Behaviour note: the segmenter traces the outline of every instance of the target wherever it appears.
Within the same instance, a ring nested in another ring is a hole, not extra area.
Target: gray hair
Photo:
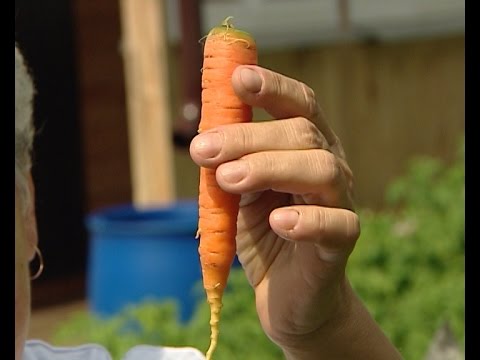
[[[31,200],[31,196],[27,181],[27,177],[31,168],[31,153],[33,145],[34,132],[33,115],[33,98],[35,93],[33,81],[23,56],[16,43],[15,46],[15,184],[19,191],[23,209],[26,209]]]

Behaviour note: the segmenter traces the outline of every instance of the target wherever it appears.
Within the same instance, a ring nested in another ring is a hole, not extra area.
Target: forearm
[[[285,358],[288,360],[306,360],[339,359],[346,360],[350,359],[389,360],[398,360],[403,359],[401,355],[389,340],[348,284],[351,300],[342,318],[326,324],[314,334],[312,334],[312,339],[299,348],[294,348],[284,349]]]

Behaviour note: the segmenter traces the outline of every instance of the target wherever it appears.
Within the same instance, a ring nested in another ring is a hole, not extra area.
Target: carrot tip
[[[210,360],[214,351],[216,348],[218,342],[219,332],[219,326],[220,314],[222,306],[221,298],[216,295],[215,288],[221,284],[217,284],[213,289],[207,289],[207,297],[210,304],[210,309],[211,315],[210,322],[211,330],[211,334],[210,339],[211,337],[210,345],[206,353],[206,360]]]

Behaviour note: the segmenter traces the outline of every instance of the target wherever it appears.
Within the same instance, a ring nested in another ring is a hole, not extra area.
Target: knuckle
[[[226,125],[219,128],[222,133],[224,137],[224,144],[221,151],[222,159],[231,160],[239,157],[245,153],[248,148],[252,146],[252,133],[250,129],[242,124],[234,124],[230,125]]]
[[[335,186],[341,182],[343,172],[340,164],[336,156],[330,152],[324,150],[322,153],[324,165],[323,172],[325,178],[325,182],[331,186]]]
[[[245,124],[237,124],[239,125],[234,127],[235,132],[234,137],[231,142],[234,144],[238,141],[243,152],[252,147],[253,145],[254,137],[255,139],[254,133],[250,127],[249,126],[245,126]]]
[[[333,140],[329,143],[329,147],[333,153],[337,154],[340,158],[345,159],[346,157],[345,152],[343,148],[342,144],[338,136],[335,135]]]
[[[355,241],[359,238],[361,231],[361,229],[359,217],[356,213],[350,212],[347,216],[347,238],[351,241]]]
[[[282,80],[282,76],[274,72],[269,71],[269,75],[270,73],[269,81],[267,82],[270,86],[267,87],[268,92],[271,93],[268,95],[282,95],[285,91],[284,86],[282,86],[283,82]]]
[[[256,189],[275,188],[276,186],[276,169],[278,165],[278,160],[273,155],[264,153],[265,154],[248,154],[241,157],[240,159],[247,162],[250,169],[247,180],[244,184],[248,190]]]
[[[323,138],[320,131],[316,126],[316,125],[306,118],[304,117],[300,117],[295,119],[294,127],[296,127],[295,132],[297,134],[298,140],[301,144],[305,144],[310,148],[323,148],[324,146]]]
[[[323,238],[327,233],[328,226],[327,222],[329,221],[328,216],[328,212],[321,210],[317,210],[319,211],[314,211],[312,214],[312,224],[315,230],[316,234],[319,238]]]
[[[317,118],[320,112],[316,97],[314,90],[310,87],[303,83],[301,83],[301,87],[303,92],[304,100],[305,104],[307,108],[307,117],[313,120]]]

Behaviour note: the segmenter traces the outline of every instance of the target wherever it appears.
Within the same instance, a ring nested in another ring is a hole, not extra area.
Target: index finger
[[[343,158],[344,154],[337,136],[327,122],[323,112],[317,101],[314,91],[304,83],[286,76],[258,66],[252,65],[238,66],[234,72],[232,78],[232,86],[239,97],[247,104],[252,106],[264,108],[268,113],[277,119],[296,117],[305,117],[314,123],[322,133],[326,139],[332,151]]]

